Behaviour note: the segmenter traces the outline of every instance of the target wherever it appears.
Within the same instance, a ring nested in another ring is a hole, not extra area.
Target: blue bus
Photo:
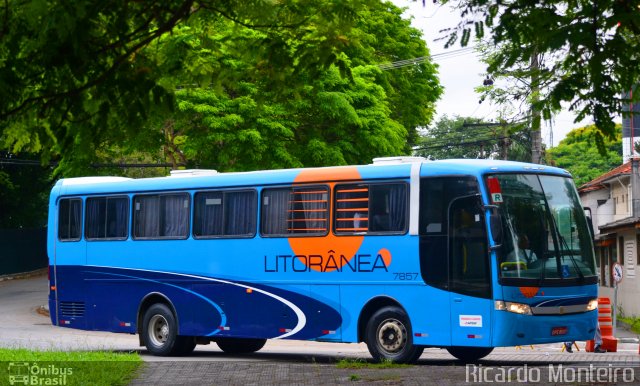
[[[377,158],[369,165],[227,173],[182,170],[162,178],[83,177],[59,180],[51,191],[49,212],[50,306],[52,324],[60,327],[138,334],[140,345],[156,356],[187,355],[199,344],[216,343],[224,352],[243,353],[259,351],[268,339],[285,339],[365,343],[374,359],[406,363],[415,362],[426,347],[445,348],[456,357],[469,362],[486,356],[496,347],[592,339],[597,325],[597,276],[591,234],[571,176],[566,170],[546,166],[494,160],[456,160],[428,161],[418,157]]]

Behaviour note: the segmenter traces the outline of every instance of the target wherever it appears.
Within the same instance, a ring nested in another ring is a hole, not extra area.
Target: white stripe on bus
[[[137,271],[159,273],[195,278],[233,285],[235,286],[253,290],[273,298],[283,303],[293,310],[298,319],[298,323],[293,329],[286,333],[277,337],[270,339],[282,339],[294,335],[303,329],[306,324],[306,317],[302,310],[290,301],[275,294],[253,287],[225,280],[201,276],[152,270],[131,268],[127,268],[104,266],[87,265],[86,267],[106,268]]]

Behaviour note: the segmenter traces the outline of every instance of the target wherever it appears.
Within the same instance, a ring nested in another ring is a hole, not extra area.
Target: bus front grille
[[[68,302],[60,301],[60,314],[62,317],[75,318],[79,318],[84,317],[85,309],[85,302]]]

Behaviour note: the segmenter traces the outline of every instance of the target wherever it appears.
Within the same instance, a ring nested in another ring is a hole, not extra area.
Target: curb
[[[24,279],[47,274],[48,268],[49,267],[44,267],[46,268],[42,268],[32,271],[20,273],[14,273],[3,275],[0,276],[0,282],[4,281],[13,280]]]

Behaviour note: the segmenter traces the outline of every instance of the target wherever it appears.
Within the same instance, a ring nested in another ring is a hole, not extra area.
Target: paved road
[[[426,349],[417,366],[389,369],[338,369],[334,363],[344,358],[366,361],[371,359],[364,344],[341,344],[294,341],[271,341],[258,353],[241,356],[231,356],[220,351],[215,344],[198,347],[192,356],[181,358],[162,358],[149,355],[138,346],[138,336],[76,330],[51,326],[49,318],[38,313],[37,309],[47,301],[47,276],[38,276],[25,279],[0,281],[0,347],[69,350],[98,350],[139,351],[146,363],[139,377],[134,381],[132,385],[207,384],[316,384],[320,382],[327,384],[355,383],[400,384],[469,384],[483,371],[492,376],[497,375],[493,369],[523,369],[527,365],[530,372],[532,368],[541,368],[541,385],[547,378],[548,365],[569,367],[594,365],[598,366],[635,367],[634,382],[640,383],[640,357],[637,343],[620,343],[618,353],[595,354],[582,351],[571,354],[561,352],[561,344],[516,348],[499,348],[477,365],[475,372],[449,355],[444,349]],[[621,331],[621,335],[630,337],[630,333]]]

